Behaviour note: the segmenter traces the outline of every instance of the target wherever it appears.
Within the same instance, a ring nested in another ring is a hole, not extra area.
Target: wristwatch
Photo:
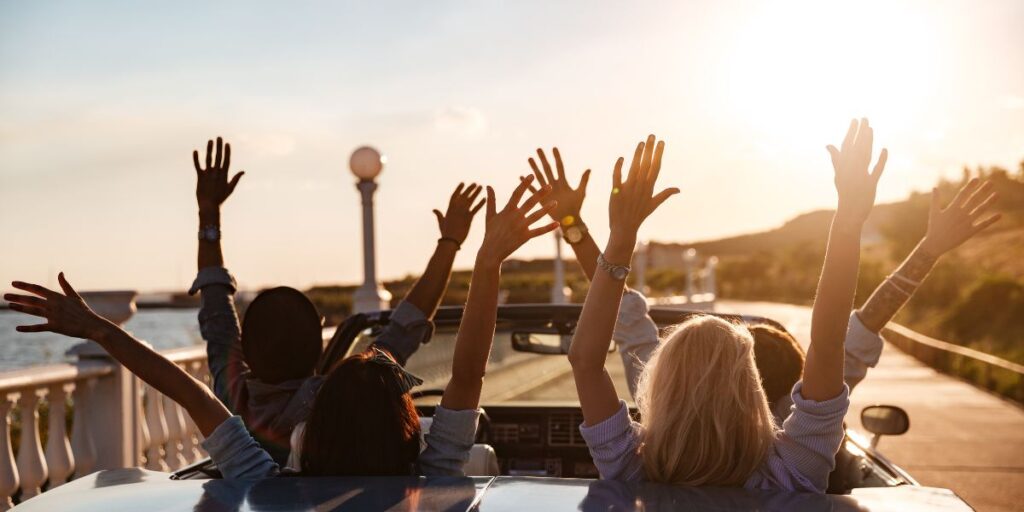
[[[604,258],[603,254],[599,254],[597,260],[597,264],[599,268],[607,272],[613,279],[620,280],[625,280],[629,274],[631,269],[627,266],[615,265],[610,263]]]
[[[209,225],[207,226],[202,226],[199,230],[198,234],[198,238],[200,241],[217,242],[221,240],[221,234],[219,226],[215,225]]]
[[[573,245],[581,242],[585,239],[589,232],[587,226],[581,222],[577,222],[570,225],[564,225],[561,227],[563,236],[567,243]]]

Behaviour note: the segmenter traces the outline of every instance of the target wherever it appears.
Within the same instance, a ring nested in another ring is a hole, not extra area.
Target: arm
[[[205,437],[211,435],[215,428],[229,418],[230,414],[223,404],[210,393],[209,389],[175,364],[110,322],[96,315],[60,272],[58,277],[64,295],[37,285],[19,282],[12,283],[17,288],[31,293],[36,296],[13,294],[4,295],[13,310],[45,318],[47,323],[17,327],[18,332],[39,332],[48,331],[76,338],[91,339],[97,342],[116,360],[159,392],[167,396],[186,409]]]
[[[215,237],[201,236],[198,245],[198,275],[189,291],[190,295],[202,290],[201,305],[198,317],[202,336],[207,342],[208,364],[211,372],[213,392],[226,405],[233,410],[238,410],[238,401],[243,399],[241,391],[248,369],[245,363],[240,344],[240,326],[233,298],[236,287],[234,279],[224,267],[220,238],[220,207],[231,194],[245,172],[240,172],[228,179],[232,148],[218,137],[216,143],[216,156],[214,157],[214,141],[208,141],[206,156],[206,168],[200,167],[198,151],[192,152],[197,177],[196,196],[199,213],[199,230],[203,235],[211,231],[217,233]]]
[[[569,352],[569,357],[586,426],[594,427],[617,414],[622,408],[611,379],[605,367],[606,351],[612,336],[624,287],[624,281],[613,277],[610,273],[598,270],[592,281]],[[614,172],[613,187],[609,208],[611,234],[603,257],[611,264],[625,266],[629,264],[640,225],[656,208],[673,194],[678,193],[678,189],[667,189],[653,196],[654,186],[659,173],[664,146],[663,142],[656,145],[653,135],[637,146],[627,178],[623,183],[621,178],[622,158],[617,161]]]
[[[400,364],[404,365],[407,360],[432,333],[431,319],[437,311],[448,285],[455,256],[468,235],[473,218],[483,205],[483,200],[473,206],[482,189],[479,185],[473,184],[465,188],[461,183],[451,197],[446,214],[434,209],[441,236],[424,272],[392,315],[390,322],[375,343],[390,352]]]
[[[861,230],[874,203],[875,191],[887,157],[887,152],[884,148],[872,173],[868,172],[874,134],[865,118],[859,122],[853,120],[840,150],[828,145],[835,172],[835,182],[839,195],[839,204],[830,229],[825,258],[812,311],[811,328],[811,342],[807,352],[803,376],[802,397],[815,401],[824,401],[840,395],[844,388],[844,342],[856,286],[859,259]]]

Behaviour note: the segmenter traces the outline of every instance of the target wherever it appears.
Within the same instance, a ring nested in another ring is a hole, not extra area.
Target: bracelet
[[[902,294],[909,298],[913,295],[913,291],[908,291],[903,288],[896,280],[894,280],[892,274],[886,278],[886,282],[888,282],[890,286]]]
[[[907,285],[917,288],[921,286],[921,282],[915,281],[903,276],[896,272],[892,273],[889,277],[891,279],[895,279]]]
[[[439,244],[443,242],[449,242],[455,244],[457,250],[461,250],[461,242],[455,239],[455,238],[443,236],[437,240]]]

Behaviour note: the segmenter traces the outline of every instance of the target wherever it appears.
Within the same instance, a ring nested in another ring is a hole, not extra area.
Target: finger
[[[443,225],[444,217],[442,213],[439,210],[435,209],[431,211],[434,213],[434,214],[437,220],[439,227]]]
[[[556,180],[551,167],[547,159],[545,154],[542,149],[538,148],[537,151],[539,157],[544,171],[544,175],[547,179],[549,184],[555,182]]]
[[[25,325],[15,327],[18,332],[44,332],[50,330],[50,326],[47,322],[47,324]]]
[[[557,201],[550,201],[544,204],[543,207],[533,212],[527,216],[525,220],[527,225],[531,225],[545,216],[557,206]]]
[[[17,281],[12,282],[13,287],[26,291],[45,298],[51,298],[61,295],[49,289],[39,285]]]
[[[652,212],[655,210],[663,203],[672,196],[681,192],[678,188],[669,188],[660,192],[653,197],[651,203],[652,204],[651,211]]]
[[[461,181],[455,190],[450,197],[449,206],[450,207],[453,205],[462,192],[465,184]]]
[[[553,147],[552,150],[555,160],[556,170],[557,174],[557,178],[562,181],[565,181],[565,175],[563,163],[561,158],[560,153],[557,147]]]
[[[485,204],[487,202],[485,199],[481,199],[478,204],[471,209],[470,212],[471,215],[475,215]]]
[[[242,177],[245,173],[243,170],[238,173],[233,177],[232,177],[228,184],[228,190],[227,194],[230,195],[233,191]]]
[[[197,174],[199,174],[203,171],[200,165],[198,151],[193,150],[193,156],[194,164]]]
[[[617,193],[622,184],[622,168],[624,161],[624,157],[619,157],[616,162],[614,167],[613,174],[613,193]]]
[[[649,181],[650,174],[650,170],[652,162],[656,139],[654,135],[650,134],[645,143],[643,155],[640,167],[640,172],[639,177],[645,181]]]
[[[987,209],[998,199],[999,195],[998,193],[992,192],[978,205],[972,209],[970,213],[970,217],[975,218],[981,214]]]
[[[980,183],[978,178],[973,178],[960,189],[950,204],[951,206],[962,207],[967,198]]]
[[[858,123],[857,119],[852,119],[847,133],[841,145],[842,152],[846,152],[849,148],[851,144],[854,140],[857,133]]]
[[[933,187],[930,205],[929,218],[931,218],[941,210],[941,206],[940,201],[938,187]]]
[[[998,213],[989,217],[977,224],[973,226],[971,236],[973,236],[987,228],[993,224],[999,221],[1002,217],[1002,213]]]
[[[871,174],[871,179],[877,184],[884,170],[888,155],[887,148],[883,148],[880,153],[879,158]]]
[[[659,176],[664,148],[664,141],[659,141],[656,146],[654,153],[653,159],[649,173],[649,181],[652,188],[658,177]]]
[[[991,181],[985,181],[974,191],[964,204],[964,210],[973,211],[982,201],[988,198],[993,185],[992,185]]]
[[[532,192],[535,193],[540,189],[537,188],[533,185],[529,185],[528,189]],[[527,178],[524,176],[520,176],[520,178],[521,182]]]
[[[224,145],[224,156],[222,165],[225,172],[229,170],[230,166],[231,151],[231,147],[229,143]]]
[[[222,156],[223,148],[223,141],[221,137],[217,137],[216,144],[215,167],[220,168],[222,167],[222,163],[223,155]]]
[[[534,159],[531,156],[528,160],[533,172],[533,175],[536,177],[538,186],[543,186],[547,184],[547,182],[544,176],[541,172]]]
[[[546,185],[538,191],[534,193],[520,206],[519,211],[524,214],[528,212],[551,192],[551,185]]]
[[[589,168],[583,174],[581,178],[578,186],[576,190],[581,192],[585,194],[586,190],[588,184],[591,171]]]
[[[486,200],[487,206],[486,218],[489,219],[496,214],[495,199],[495,194],[493,189],[490,185],[486,187],[487,192],[487,196]],[[522,181],[527,183],[531,180],[526,179]]]
[[[16,303],[11,303],[8,307],[12,310],[31,315],[46,318],[46,309],[37,306],[33,306]]]
[[[873,143],[873,129],[868,124],[867,119],[862,119],[862,126],[858,134],[857,145],[858,143],[858,148],[866,154],[868,162],[870,162],[872,145]]]
[[[46,300],[35,296],[33,296],[9,293],[4,295],[4,300],[13,303],[21,304],[30,306],[43,307],[46,305]]]
[[[474,184],[470,187],[473,189],[472,193],[467,195],[466,198],[467,203],[471,204],[475,202],[475,201],[482,191],[482,186]]]
[[[560,225],[556,222],[552,222],[548,224],[528,231],[528,235],[530,239],[549,233],[558,227]]]
[[[212,166],[212,161],[213,141],[209,140],[208,142],[205,162],[206,164],[206,169],[209,170]]]
[[[63,272],[59,272],[58,277],[58,281],[63,291],[67,296],[72,298],[81,299],[81,297],[74,289],[68,281],[65,276]]]
[[[830,155],[831,160],[834,168],[834,170],[838,171],[839,167],[838,165],[840,156],[840,152],[835,146],[831,145],[827,145],[826,148]]]
[[[530,175],[525,180],[521,182],[519,186],[515,189],[508,202],[506,208],[511,207],[516,208],[526,191],[533,179]]]
[[[636,147],[629,171],[626,178],[626,182],[630,182],[637,175],[640,164],[645,146],[644,142],[640,142]]]

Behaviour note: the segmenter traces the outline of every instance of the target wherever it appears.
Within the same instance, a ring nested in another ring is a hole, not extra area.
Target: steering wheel
[[[491,435],[491,420],[486,411],[481,406],[480,411],[480,423],[478,427],[477,434],[475,442],[480,443],[487,443]],[[443,389],[430,388],[426,389],[415,390],[410,392],[410,399],[415,400],[420,398],[436,396],[441,398],[444,393]]]

